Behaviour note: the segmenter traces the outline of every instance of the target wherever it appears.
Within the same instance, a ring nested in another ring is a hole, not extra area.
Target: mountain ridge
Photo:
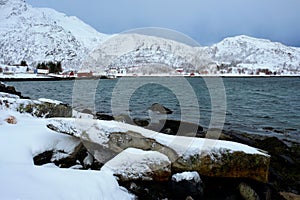
[[[48,61],[62,61],[63,65],[66,69],[77,69],[82,68],[94,70],[103,70],[109,67],[125,68],[150,65],[163,65],[170,66],[170,70],[183,67],[189,70],[204,71],[211,74],[226,73],[236,73],[255,74],[263,70],[267,69],[277,74],[296,73],[300,74],[300,48],[296,47],[291,47],[265,39],[256,38],[244,35],[225,38],[220,42],[210,46],[198,47],[192,47],[173,40],[152,36],[129,33],[125,34],[108,35],[100,33],[90,26],[86,24],[76,17],[66,15],[49,8],[34,8],[23,0],[0,0],[0,63],[5,64],[13,64],[25,60],[30,64],[34,66],[39,62]]]

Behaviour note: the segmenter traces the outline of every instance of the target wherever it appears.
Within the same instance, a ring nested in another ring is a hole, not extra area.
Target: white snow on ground
[[[145,181],[146,179],[153,180],[149,176],[152,172],[156,165],[159,168],[162,164],[167,165],[171,165],[171,162],[166,155],[155,151],[144,151],[139,149],[133,148],[128,148],[123,151],[105,164],[101,169],[107,171],[111,170],[114,174],[118,174],[131,180],[140,180],[142,177]],[[151,168],[152,165],[152,170]]]
[[[58,105],[63,103],[63,102],[55,100],[43,98],[39,98],[38,100],[42,102],[45,102]]]
[[[47,199],[51,200],[56,199],[111,199],[132,199],[133,197],[120,187],[112,174],[108,171],[86,171],[67,169],[54,168],[53,166],[35,166],[33,163],[33,156],[50,149],[56,149],[68,152],[72,151],[78,144],[78,140],[66,135],[57,133],[50,130],[46,127],[47,120],[33,117],[29,115],[19,113],[12,110],[0,108],[0,166],[1,188],[0,199],[28,199],[32,200],[37,199]],[[8,116],[13,116],[17,119],[17,124],[8,124],[5,120]]]
[[[36,100],[24,99],[20,99],[20,97],[16,95],[0,92],[0,109],[10,110],[14,110],[16,111],[22,103],[25,106],[29,104],[39,104],[40,102]]]
[[[22,79],[20,78],[25,79],[30,79],[35,78],[33,79],[46,78],[52,78],[48,76],[46,76],[35,74],[26,73],[14,74],[6,74],[0,73],[0,78],[9,78]]]
[[[184,180],[191,181],[189,180],[194,180],[196,182],[201,182],[201,179],[198,173],[199,172],[194,171],[192,172],[184,172],[175,174],[172,176],[172,180],[176,182],[179,182]]]

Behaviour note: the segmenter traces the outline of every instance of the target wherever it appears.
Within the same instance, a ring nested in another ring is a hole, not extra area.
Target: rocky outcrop
[[[11,86],[8,86],[0,82],[0,92],[11,94],[13,94],[19,96],[20,98],[24,98],[28,99],[28,97],[23,97],[21,94],[21,92],[16,91],[15,87]]]
[[[166,135],[130,125],[113,121],[109,121],[89,120],[87,121],[67,119],[54,119],[49,121],[48,128],[58,132],[74,136],[82,140],[91,154],[101,163],[106,163],[125,149],[130,148],[134,148],[151,151],[155,151],[164,154],[171,162],[171,166],[172,172],[197,171],[199,174],[214,177],[248,178],[262,182],[268,182],[268,173],[270,158],[267,154],[249,146],[227,141],[219,141],[207,139]]]
[[[158,103],[154,103],[154,105],[153,103],[149,109],[150,110],[157,113],[164,114],[172,114],[173,112],[173,111],[166,107]]]
[[[38,154],[33,157],[33,160],[34,164],[39,166],[46,165],[50,163],[52,163],[61,168],[73,168],[82,169],[88,169],[99,170],[102,166],[95,160],[94,160],[93,156],[89,154],[85,146],[81,143],[79,139],[75,138],[72,138],[74,139],[68,142],[72,144],[73,148],[72,148],[68,151],[63,150],[59,148],[50,149],[44,152]]]
[[[61,103],[61,102],[43,99],[39,100],[33,100],[20,98],[18,95],[1,92],[0,93],[0,107],[7,109],[10,109],[15,110],[21,113],[28,113],[34,116],[39,117],[49,118],[56,117],[72,117],[72,107],[66,104]]]
[[[64,104],[60,104],[45,102],[38,102],[40,103],[21,104],[19,106],[18,111],[22,113],[29,113],[35,116],[40,117],[48,118],[59,117],[72,117],[72,107],[68,105]]]
[[[269,170],[269,184],[278,192],[285,191],[289,192],[300,191],[300,175],[299,171],[300,161],[300,147],[299,143],[289,142],[289,143],[276,137],[270,137],[266,135],[265,136],[231,131],[223,131],[223,133],[231,137],[233,141],[250,145],[264,150],[268,152],[271,157],[270,165]]]
[[[189,156],[189,157],[182,156],[177,159],[172,165],[172,169],[179,172],[188,170],[189,171],[195,170],[204,175],[214,177],[223,177],[242,178],[240,177],[248,178],[263,182],[268,182],[268,172],[269,168],[270,158],[264,155],[254,154],[249,154],[240,151],[232,152],[228,150],[222,150],[218,152],[212,152],[212,155],[204,153],[199,152]]]
[[[96,113],[96,118],[100,120],[114,120],[114,117],[111,115],[105,113],[99,112]]]

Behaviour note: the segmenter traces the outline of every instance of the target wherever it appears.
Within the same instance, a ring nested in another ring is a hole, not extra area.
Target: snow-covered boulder
[[[192,196],[194,198],[198,198],[203,195],[203,186],[202,181],[198,172],[194,171],[192,172],[186,172],[178,173],[173,175],[171,181],[172,179],[172,192],[173,190],[175,194],[172,195],[174,195],[178,198],[182,198],[183,199],[188,196]]]
[[[145,151],[138,149],[132,148],[128,148],[119,154],[111,160],[105,164],[102,168],[102,170],[109,170],[113,171],[113,174],[118,177],[122,181],[167,181],[171,175],[171,162],[168,157],[161,153],[154,151]]]
[[[72,110],[71,106],[62,103],[62,102],[45,99],[36,100],[24,99],[20,98],[20,96],[14,94],[10,94],[2,92],[0,92],[0,108],[5,109],[13,110],[17,111],[21,113],[28,113],[34,116],[47,118],[56,117],[71,117],[72,115]]]
[[[168,157],[172,164],[172,172],[196,171],[203,175],[215,177],[227,177],[248,178],[263,182],[267,182],[268,178],[268,172],[270,160],[270,156],[264,152],[252,147],[234,142],[197,138],[167,135],[159,133],[139,127],[120,122],[112,121],[73,119],[66,119],[60,118],[50,120],[47,126],[52,130],[74,136],[79,138],[83,141],[87,148],[95,157],[100,162],[105,163],[122,151],[130,147],[135,148],[160,152]]]

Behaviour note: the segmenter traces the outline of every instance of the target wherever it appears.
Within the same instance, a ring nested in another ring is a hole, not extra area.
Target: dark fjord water
[[[72,105],[79,109],[87,108],[105,113],[112,113],[112,105],[117,107],[126,103],[126,96],[130,93],[126,108],[119,112],[128,112],[132,118],[149,118],[149,114],[147,110],[153,103],[159,103],[174,111],[168,118],[181,119],[183,111],[187,117],[185,122],[197,117],[195,110],[200,110],[200,124],[208,127],[211,120],[212,100],[210,94],[215,98],[219,98],[212,93],[221,85],[215,84],[213,80],[209,87],[205,79],[199,78],[145,78],[138,77],[134,78],[103,80],[50,81],[30,82],[10,82],[9,85],[15,86],[18,91],[21,91],[24,96],[28,96],[34,99],[43,98],[47,98],[59,100]],[[286,139],[297,141],[300,134],[300,77],[285,77],[273,78],[223,78],[225,99],[226,111],[225,128],[249,133],[266,134],[273,134]],[[181,110],[183,105],[186,107],[184,111]],[[196,102],[193,97],[192,92],[196,97]],[[212,80],[215,78],[207,78],[206,79]],[[189,85],[182,85],[187,82]]]

